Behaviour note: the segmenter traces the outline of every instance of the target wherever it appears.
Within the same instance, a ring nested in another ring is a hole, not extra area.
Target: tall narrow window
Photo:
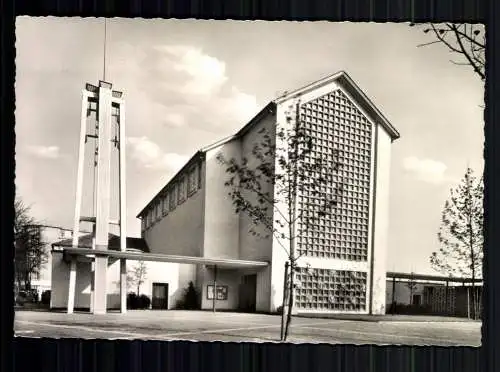
[[[161,215],[161,200],[157,200],[156,205],[156,221],[158,221],[160,219]]]
[[[174,184],[169,192],[169,205],[170,211],[173,211],[175,208],[177,204],[176,195],[176,184],[175,186]]]
[[[199,190],[202,186],[202,163],[199,163],[197,175],[198,175],[198,188]]]
[[[182,177],[178,184],[178,202],[181,203],[186,200],[186,177]]]
[[[163,199],[162,212],[163,216],[164,216],[168,213],[169,207],[169,197],[168,193],[165,193],[163,196],[162,201]]]
[[[190,195],[194,193],[198,188],[198,168],[199,167],[195,166],[190,169],[188,179],[188,195]]]

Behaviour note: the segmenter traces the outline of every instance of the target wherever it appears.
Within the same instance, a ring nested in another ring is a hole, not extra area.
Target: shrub
[[[50,305],[51,293],[50,289],[45,291],[43,291],[41,297],[41,303],[44,305]]]
[[[143,294],[138,297],[138,308],[141,309],[149,309],[151,305],[151,299],[146,295]]]
[[[431,308],[427,306],[419,305],[410,305],[404,304],[397,303],[389,305],[389,306],[386,312],[388,314],[411,315],[438,315],[433,313]]]
[[[29,293],[31,300],[32,303],[37,303],[38,301],[38,291],[36,289],[32,289],[34,290],[29,291]]]
[[[28,303],[36,303],[38,299],[36,291],[30,290],[21,290],[16,294],[15,301],[16,305],[24,305]]]
[[[199,309],[199,296],[197,291],[192,281],[190,281],[188,287],[184,292],[183,297],[177,304],[177,308],[179,309],[186,310],[194,310]]]
[[[151,305],[151,300],[148,296],[143,294],[139,296],[135,293],[132,292],[127,295],[127,308],[132,310],[139,309],[149,309]]]
[[[130,309],[137,309],[138,307],[138,297],[136,293],[135,293],[132,292],[127,295],[127,308]]]
[[[283,311],[283,306],[281,305],[277,307],[276,312],[276,313],[281,315]]]

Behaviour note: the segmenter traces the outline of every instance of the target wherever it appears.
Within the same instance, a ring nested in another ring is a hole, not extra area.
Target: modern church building
[[[191,280],[198,291],[202,309],[219,309],[273,312],[282,305],[285,270],[287,255],[275,237],[257,237],[249,233],[251,221],[244,212],[236,213],[226,182],[230,176],[217,158],[219,154],[238,160],[245,158],[254,163],[252,151],[263,129],[274,135],[279,127],[287,125],[286,114],[292,104],[299,102],[301,123],[314,139],[312,157],[328,159],[335,150],[341,165],[337,177],[342,180],[342,191],[333,210],[297,239],[296,249],[299,254],[295,306],[297,312],[327,312],[384,314],[386,301],[386,267],[390,182],[391,143],[399,137],[399,133],[345,72],[339,72],[275,99],[267,105],[236,134],[199,150],[165,186],[157,193],[138,215],[142,225],[141,239],[128,238],[126,251],[115,246],[115,253],[108,253],[110,266],[118,259],[151,261],[152,267],[145,292],[157,296],[166,296],[169,308],[173,308]],[[317,203],[307,189],[297,195],[297,211],[316,208]],[[106,273],[109,291],[116,293],[120,271],[118,266]],[[78,275],[77,295],[73,306],[78,307],[78,292],[89,286],[89,275]],[[62,282],[67,282],[69,268],[60,251],[59,267]],[[63,308],[69,288],[64,284],[58,302]],[[325,193],[334,193],[334,185],[326,185]],[[276,214],[269,219],[279,225],[280,217]],[[77,252],[66,249],[66,255]],[[263,185],[268,190],[274,190],[270,185]]]

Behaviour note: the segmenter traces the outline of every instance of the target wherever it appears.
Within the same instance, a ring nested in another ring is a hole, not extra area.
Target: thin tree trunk
[[[295,213],[295,196],[293,196],[291,206],[291,222],[289,226],[290,236],[290,250],[289,254],[290,262],[289,266],[290,270],[290,276],[288,294],[288,307],[285,327],[284,336],[284,342],[287,339],[291,322],[293,307],[294,300],[295,274],[296,267],[295,258]]]
[[[284,277],[283,294],[282,308],[281,315],[281,330],[280,341],[284,341],[285,339],[285,328],[286,320],[287,312],[286,314],[288,295],[288,284],[289,280],[288,279],[290,271],[289,263],[288,260],[285,264],[285,273]]]
[[[295,226],[296,222],[296,200],[298,188],[298,170],[297,166],[299,149],[297,141],[295,141],[293,151],[294,155],[295,167],[291,176],[292,176],[291,184],[288,189],[289,193],[289,208],[288,212],[289,218],[290,250],[289,254],[290,262],[290,273],[288,306],[288,310],[285,327],[284,338],[285,342],[287,339],[291,322],[294,300],[294,291],[295,283],[294,276],[296,268],[295,255],[295,248],[296,230]],[[294,127],[295,133],[296,135],[298,133],[300,120],[300,106],[298,103],[296,107]]]
[[[30,270],[31,269],[27,268],[24,274],[25,274],[24,276],[25,284],[25,288],[27,291],[31,290],[30,275]]]
[[[472,223],[472,207],[470,204],[469,209],[470,207],[468,219],[469,241],[470,255],[470,259],[472,282],[472,290],[473,312],[473,319],[476,320],[477,318],[477,297],[475,289],[475,280],[476,276],[475,267],[475,262],[476,258],[474,252],[474,233]],[[469,194],[471,193],[469,190]]]
[[[290,275],[291,273],[289,284],[288,303],[288,307],[285,328],[284,337],[284,341],[286,341],[288,336],[290,324],[291,324],[292,314],[292,310],[294,299],[294,284],[295,286],[294,280],[295,264],[291,262],[290,267]]]
[[[25,253],[25,269],[23,275],[24,273],[24,282],[25,290],[28,290],[28,278],[29,274],[28,259],[28,252],[26,248]]]

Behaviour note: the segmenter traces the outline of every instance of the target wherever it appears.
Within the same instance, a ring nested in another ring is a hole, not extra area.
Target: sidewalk
[[[347,314],[312,314],[299,313],[296,317],[330,319],[341,320],[362,321],[371,322],[481,322],[465,318],[445,316],[419,315],[401,315],[397,314],[393,315],[389,314],[383,315],[369,315]]]

